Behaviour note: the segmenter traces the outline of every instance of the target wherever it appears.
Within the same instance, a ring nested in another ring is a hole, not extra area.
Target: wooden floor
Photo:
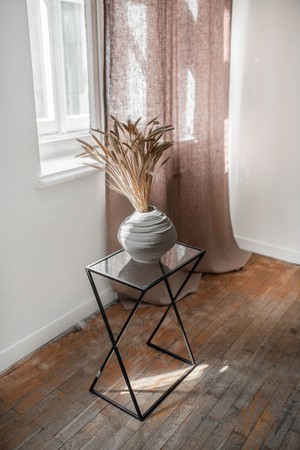
[[[120,449],[213,449],[300,449],[300,267],[261,256],[253,255],[246,267],[240,272],[223,275],[204,275],[197,293],[180,302],[179,307],[198,365],[156,411],[144,422],[140,422],[102,400],[89,392],[89,387],[98,369],[99,363],[110,347],[99,315],[92,316],[11,368],[0,377],[0,449]],[[144,409],[154,402],[184,369],[181,362],[148,347],[143,351],[145,342],[163,312],[161,307],[151,307],[138,310],[135,320],[120,344],[120,350],[126,363],[138,400]],[[128,393],[113,356],[97,386],[119,402],[130,407]],[[176,323],[169,316],[156,341],[184,355],[184,348]],[[119,303],[106,309],[115,331],[129,313]]]

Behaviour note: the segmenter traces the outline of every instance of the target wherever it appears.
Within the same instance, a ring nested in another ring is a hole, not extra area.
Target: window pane
[[[28,13],[30,29],[30,38],[34,87],[37,119],[42,120],[40,119],[54,120],[54,109],[53,86],[49,28],[49,13],[46,2],[43,0],[27,0],[28,9]]]
[[[62,24],[63,32],[64,57],[66,92],[67,114],[68,116],[88,114],[89,110],[88,85],[87,61],[86,44],[84,7],[83,3],[68,1],[62,1],[61,4]]]

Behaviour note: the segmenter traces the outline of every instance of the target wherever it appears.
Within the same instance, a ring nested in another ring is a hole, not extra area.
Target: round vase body
[[[159,261],[160,257],[173,247],[177,238],[177,232],[172,222],[165,214],[154,207],[149,207],[149,212],[143,213],[136,211],[130,216],[126,218],[120,226],[118,232],[118,241],[124,249],[131,257],[134,260],[141,263],[154,263]]]

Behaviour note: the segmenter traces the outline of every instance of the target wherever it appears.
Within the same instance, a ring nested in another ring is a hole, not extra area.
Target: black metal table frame
[[[191,372],[197,366],[176,304],[178,297],[194,272],[197,266],[204,255],[206,251],[184,244],[180,244],[200,251],[200,253],[188,259],[167,273],[165,273],[163,265],[159,260],[159,265],[162,272],[162,277],[156,280],[144,289],[125,282],[103,273],[100,274],[92,268],[97,264],[123,251],[122,249],[86,267],[86,272],[88,277],[107,331],[111,342],[112,346],[96,375],[96,376],[89,390],[96,395],[130,415],[141,421],[145,420],[171,393]],[[155,349],[179,360],[191,366],[191,368],[184,373],[142,414],[128,376],[119,350],[118,345],[142,300],[146,292],[153,287],[164,281],[170,298],[170,303],[148,340],[146,344]],[[114,336],[93,278],[92,273],[109,278],[134,288],[142,292],[139,297],[116,338]],[[113,353],[115,353],[132,401],[137,412],[134,412],[110,398],[95,389],[95,386]],[[173,309],[183,336],[184,341],[189,354],[190,360],[174,353],[151,342],[162,324],[171,308]],[[192,267],[187,273],[186,277],[175,295],[173,295],[168,279],[171,275],[195,260]]]

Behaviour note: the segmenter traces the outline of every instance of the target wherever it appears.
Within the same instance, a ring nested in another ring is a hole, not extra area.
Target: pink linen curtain
[[[227,149],[230,23],[230,11],[231,5],[229,0],[105,0],[106,47],[106,103],[107,117],[112,114],[124,122],[129,117],[134,120],[141,116],[145,122],[157,116],[161,123],[174,125],[175,129],[172,137],[174,144],[170,151],[172,157],[159,173],[155,182],[151,203],[166,213],[175,224],[180,241],[200,247],[207,251],[200,268],[204,272],[220,273],[238,269],[244,266],[250,255],[238,248],[233,236],[229,211]],[[124,218],[132,212],[132,208],[126,199],[109,190],[107,194],[108,228],[110,250],[117,248],[116,239],[117,229]]]

